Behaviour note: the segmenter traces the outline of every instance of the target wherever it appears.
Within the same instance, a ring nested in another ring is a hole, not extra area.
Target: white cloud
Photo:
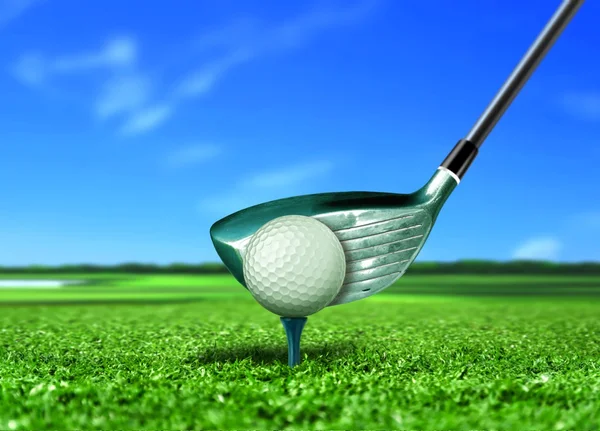
[[[258,33],[261,23],[256,19],[248,17],[235,19],[224,25],[219,25],[209,30],[196,39],[193,45],[194,50],[198,52],[204,52],[217,49],[235,50],[242,45],[251,45],[255,44],[254,39]]]
[[[163,124],[173,113],[173,107],[167,104],[157,104],[159,105],[150,106],[134,113],[126,120],[121,129],[121,133],[124,135],[134,135],[149,131]]]
[[[335,27],[353,24],[362,19],[380,2],[376,0],[368,0],[359,2],[351,6],[335,7],[322,7],[300,16],[295,19],[284,23],[274,28],[268,35],[267,48],[274,49],[295,47],[307,42],[321,32]]]
[[[182,148],[171,153],[167,158],[167,163],[170,167],[177,168],[205,162],[214,158],[223,152],[219,146],[212,144],[197,144]]]
[[[164,123],[171,115],[174,109],[173,102],[156,103],[153,99],[155,91],[155,84],[150,76],[139,71],[138,60],[138,48],[135,39],[130,36],[119,36],[108,39],[99,49],[45,59],[41,54],[33,52],[25,54],[18,60],[13,68],[13,72],[16,78],[23,83],[32,86],[48,85],[52,78],[59,79],[71,74],[88,74],[95,71],[105,72],[105,80],[99,91],[95,90],[96,85],[90,87],[91,91],[97,91],[92,106],[92,112],[101,119],[125,115],[120,130],[123,135],[132,135],[146,132]]]
[[[514,259],[525,260],[557,260],[562,246],[561,242],[554,238],[550,237],[540,237],[538,238],[533,238],[523,243],[514,251],[513,256]]]
[[[46,79],[47,73],[47,65],[42,55],[36,52],[30,52],[21,56],[12,67],[12,72],[17,80],[26,85],[36,87],[42,85]]]
[[[90,109],[98,118],[103,119],[120,116],[121,124],[118,128],[123,135],[133,135],[147,132],[161,125],[170,118],[185,98],[198,97],[210,92],[221,79],[234,68],[257,57],[294,48],[308,42],[327,29],[354,23],[364,17],[380,0],[360,0],[357,4],[326,8],[322,7],[278,25],[260,26],[258,20],[248,19],[237,20],[206,34],[195,42],[194,48],[197,55],[213,55],[212,59],[184,76],[168,93],[156,94],[161,90],[148,73],[140,68],[139,60],[140,54],[136,40],[127,34],[109,38],[100,48],[59,56],[43,56],[38,53],[27,53],[17,61],[12,70],[17,79],[28,86],[37,87],[61,85],[71,85],[69,80],[60,80],[68,75],[79,74],[89,79],[91,71],[105,73],[103,85],[92,84],[86,89],[97,94],[91,96]],[[16,4],[26,4],[26,0],[10,0]]]
[[[309,163],[289,166],[286,168],[263,172],[252,175],[239,181],[237,185],[230,191],[207,198],[200,202],[199,207],[200,211],[207,211],[224,215],[249,206],[279,198],[281,191],[285,190],[286,195],[290,194],[302,194],[302,186],[311,180],[321,177],[331,172],[334,167],[333,163],[326,161],[317,161]]]
[[[101,68],[114,68],[131,67],[137,62],[137,45],[134,39],[129,36],[120,36],[108,40],[105,45],[96,51],[83,52],[78,54],[59,57],[55,59],[52,65],[53,72],[64,73],[77,72]]]
[[[585,93],[579,92],[581,93],[570,93],[565,95],[563,99],[563,104],[566,110],[572,115],[585,120],[594,121],[600,121],[600,93],[594,92]]]
[[[78,53],[51,58],[46,58],[37,52],[29,52],[22,55],[12,68],[13,73],[18,80],[25,84],[38,85],[53,77],[59,77],[66,74],[82,72],[99,69],[105,69],[112,71],[124,68],[130,68],[135,65],[137,54],[136,44],[133,38],[123,36],[108,40],[99,50]]]
[[[329,161],[318,161],[314,162],[292,166],[279,170],[269,171],[257,174],[249,179],[246,183],[251,187],[267,188],[280,187],[290,187],[300,184],[304,181],[329,173],[333,168],[333,163]]]
[[[182,98],[202,95],[212,90],[214,86],[225,74],[229,70],[234,66],[249,60],[252,58],[252,54],[248,51],[239,50],[225,56],[208,64],[192,73],[185,78],[178,87],[176,91],[176,96]]]
[[[19,17],[34,6],[39,3],[41,3],[41,0],[0,0],[0,28],[6,25]]]
[[[198,206],[198,211],[204,213],[208,212],[220,217],[225,216],[238,210],[264,202],[272,200],[272,197],[265,197],[264,195],[250,194],[246,192],[237,191],[222,195],[215,196],[201,201]]]
[[[141,109],[144,105],[148,103],[153,89],[152,83],[150,79],[137,73],[129,73],[125,74],[118,74],[106,82],[96,103],[96,114],[101,118],[106,118],[126,112],[132,112]]]
[[[200,52],[212,48],[221,48],[225,50],[214,60],[194,71],[184,78],[176,91],[177,95],[181,97],[202,96],[211,90],[217,82],[221,79],[233,68],[258,57],[299,47],[313,39],[321,32],[335,27],[352,24],[365,17],[379,2],[378,0],[364,0],[354,5],[324,8],[317,9],[275,26],[259,26],[255,20],[239,20],[225,26],[221,29],[210,33],[197,42],[197,48]]]

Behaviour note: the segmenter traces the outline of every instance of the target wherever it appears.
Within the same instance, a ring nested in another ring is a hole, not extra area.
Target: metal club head
[[[379,292],[388,287],[401,277],[418,255],[430,233],[442,206],[461,179],[477,154],[479,148],[544,56],[582,4],[583,0],[564,0],[560,6],[465,138],[460,140],[428,182],[422,188],[411,194],[402,194],[371,192],[349,192],[314,194],[276,200],[247,208],[219,220],[210,229],[211,238],[218,254],[228,269],[241,284],[247,287],[243,274],[243,261],[247,244],[251,237],[261,226],[275,218],[288,215],[300,215],[314,217],[330,228],[341,242],[346,258],[346,276],[339,294],[329,305],[343,304],[365,298]]]
[[[339,294],[330,305],[341,304],[361,299],[379,292],[389,286],[401,277],[420,251],[431,230],[441,207],[457,183],[452,173],[441,167],[423,188],[412,194],[402,194],[367,192],[350,192],[315,194],[276,200],[247,208],[224,218],[214,224],[210,231],[215,249],[228,269],[241,284],[247,287],[243,275],[243,261],[247,245],[251,237],[262,225],[275,218],[287,215],[300,215],[312,217],[322,222],[332,230],[340,241],[345,252],[346,262],[346,276]]]

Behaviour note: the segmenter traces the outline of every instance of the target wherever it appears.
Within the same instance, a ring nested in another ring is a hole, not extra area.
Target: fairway
[[[0,429],[226,429],[230,428],[365,429],[600,429],[600,277],[408,276],[382,294],[359,302],[328,308],[309,318],[302,340],[303,364],[289,370],[285,335],[278,318],[260,307],[230,276],[140,276],[117,274],[94,276],[79,274],[55,279],[86,279],[89,284],[55,289],[0,289]]]
[[[0,305],[77,303],[120,302],[147,302],[156,301],[187,302],[219,297],[224,298],[244,298],[250,295],[231,275],[160,275],[114,274],[61,274],[49,276],[26,274],[12,274],[0,275],[0,279],[5,283],[9,280],[28,280],[45,279],[82,281],[82,283],[62,287],[57,289],[37,288],[0,288]],[[406,276],[384,291],[383,295],[472,296],[527,296],[600,297],[600,276],[564,276],[498,275],[482,276],[462,275],[440,276]]]

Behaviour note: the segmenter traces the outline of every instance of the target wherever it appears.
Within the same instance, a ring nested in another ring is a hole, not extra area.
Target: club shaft
[[[583,0],[564,0],[561,4],[506,81],[465,138],[460,140],[442,163],[440,167],[450,171],[458,182],[467,171],[477,154],[480,147],[543,58],[583,3]]]
[[[478,149],[482,144],[526,82],[575,14],[584,0],[564,0],[513,71],[504,84],[470,131],[465,139],[472,142]]]

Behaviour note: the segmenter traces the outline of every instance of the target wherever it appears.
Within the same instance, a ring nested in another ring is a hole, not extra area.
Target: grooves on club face
[[[339,294],[329,305],[348,303],[373,295],[388,287],[401,277],[417,256],[430,232],[442,206],[458,183],[444,168],[437,170],[427,184],[413,194],[402,194],[371,192],[344,192],[307,195],[277,200],[250,207],[232,214],[216,222],[210,229],[211,238],[218,254],[230,272],[246,288],[243,272],[243,259],[248,242],[253,234],[266,223],[278,217],[289,215],[300,215],[313,217],[326,225],[336,234],[344,249],[347,263],[346,276]]]

